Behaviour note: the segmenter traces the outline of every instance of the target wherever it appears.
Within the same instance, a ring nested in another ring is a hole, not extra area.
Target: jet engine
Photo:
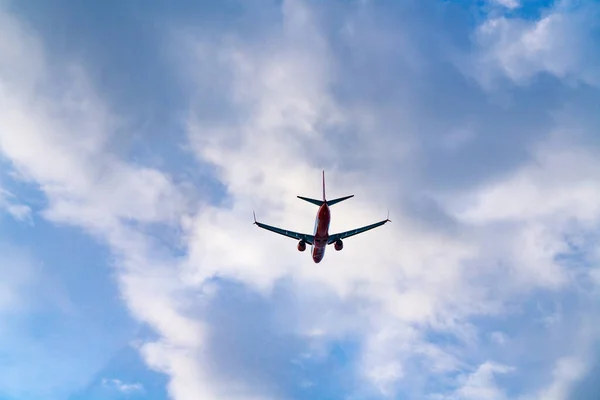
[[[343,249],[343,243],[341,239],[339,239],[335,242],[334,247],[336,251],[339,251]]]
[[[297,244],[298,251],[302,252],[305,251],[306,247],[306,242],[304,240],[300,240],[302,241],[299,241],[298,246]]]

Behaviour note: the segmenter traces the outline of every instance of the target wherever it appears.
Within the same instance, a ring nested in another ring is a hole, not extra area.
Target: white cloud
[[[334,151],[339,145],[327,136],[328,131],[360,126],[360,114],[336,104],[328,88],[342,67],[332,60],[322,42],[313,38],[298,40],[285,29],[297,28],[296,21],[286,21],[281,37],[278,31],[263,43],[264,52],[241,41],[232,47],[218,47],[222,68],[234,77],[225,97],[232,96],[236,112],[245,116],[243,121],[216,123],[200,118],[190,118],[190,139],[199,158],[217,165],[221,181],[226,184],[231,198],[231,208],[210,207],[191,223],[189,273],[198,285],[213,274],[242,281],[266,293],[276,280],[290,274],[306,284],[325,284],[344,298],[354,295],[372,304],[368,326],[350,332],[362,334],[366,343],[362,374],[385,394],[392,396],[404,380],[410,381],[405,368],[416,358],[415,349],[425,346],[424,330],[411,327],[428,324],[467,340],[473,336],[465,320],[472,315],[500,313],[515,294],[526,293],[534,287],[557,289],[570,283],[567,272],[553,258],[566,249],[562,237],[565,225],[553,225],[553,218],[537,220],[536,215],[564,212],[564,218],[573,218],[569,206],[582,202],[577,211],[586,222],[596,215],[594,201],[586,201],[585,195],[597,195],[593,187],[586,188],[587,176],[582,177],[577,167],[563,173],[578,177],[571,184],[582,189],[581,195],[569,193],[539,207],[539,197],[523,202],[505,200],[528,196],[526,187],[504,188],[507,196],[485,206],[490,216],[483,219],[484,229],[479,229],[476,216],[482,205],[467,209],[470,214],[455,214],[467,227],[456,238],[421,228],[399,209],[392,210],[394,224],[356,239],[341,252],[328,255],[326,268],[300,267],[288,257],[294,244],[280,238],[281,245],[264,246],[265,234],[241,223],[257,207],[261,221],[301,231],[304,219],[311,214],[304,204],[297,202],[294,195],[318,191],[319,162],[325,149]],[[365,173],[335,169],[328,174],[330,188],[341,194],[359,191],[353,201],[332,211],[355,223],[377,218],[379,207],[394,201],[393,197],[379,196],[376,203],[370,193],[382,191],[378,183],[368,188],[370,177]],[[502,391],[490,383],[491,373],[505,370],[483,367],[462,391],[462,396],[473,396],[477,390],[491,398],[501,398]],[[443,349],[432,343],[428,363],[440,366],[438,371],[451,371],[459,364]],[[550,158],[541,169],[549,177],[569,161],[550,151],[539,156]],[[511,206],[522,213],[516,217],[517,224],[501,232],[495,232],[495,221],[511,211]],[[368,132],[361,132],[350,140],[358,141],[366,164],[379,155],[370,151]],[[441,198],[450,212],[455,203],[468,204],[484,190],[461,197]],[[318,35],[318,29],[302,11],[303,31]],[[208,38],[201,38],[202,57],[210,57]],[[375,339],[384,332],[396,332],[393,339],[383,341]],[[381,136],[377,141],[383,146],[397,139]],[[502,278],[506,285],[486,287],[497,280]],[[587,153],[585,158],[576,156],[581,163],[594,157]],[[555,190],[557,186],[542,184],[545,191]],[[523,167],[523,171],[536,170],[534,164]],[[325,336],[335,328],[321,327]],[[412,333],[406,337],[396,335],[407,330]],[[506,266],[512,273],[506,276]]]
[[[551,74],[560,79],[565,79],[597,86],[600,85],[600,76],[597,71],[600,57],[595,45],[594,32],[598,25],[598,6],[592,2],[582,2],[578,4],[569,0],[560,0],[539,20],[528,20],[516,18],[498,17],[485,21],[476,31],[475,40],[480,49],[476,59],[473,72],[484,86],[496,86],[496,74],[502,74],[518,84],[528,84],[535,75],[545,72]]]
[[[189,345],[199,339],[193,334],[199,330],[197,323],[177,312],[181,302],[176,297],[180,289],[171,286],[177,282],[173,276],[176,263],[170,255],[166,256],[150,236],[142,233],[153,224],[177,224],[179,217],[185,213],[186,203],[178,188],[167,175],[159,171],[125,162],[111,152],[111,136],[120,124],[95,93],[83,70],[74,63],[54,70],[38,39],[12,15],[0,9],[0,126],[0,153],[11,162],[19,179],[36,183],[47,197],[48,206],[42,214],[52,222],[69,224],[85,229],[109,245],[116,255],[124,299],[137,318],[150,324],[164,336],[170,338],[165,345]],[[138,229],[131,226],[132,221],[140,224]],[[45,387],[38,390],[45,393],[51,388]],[[54,388],[64,383],[56,382]]]
[[[52,221],[80,226],[105,241],[117,256],[116,268],[123,299],[134,315],[157,331],[159,339],[139,346],[149,366],[170,375],[169,391],[174,399],[218,398],[237,399],[278,397],[270,385],[245,381],[245,377],[225,375],[210,357],[210,346],[220,344],[206,318],[206,305],[217,295],[206,281],[215,276],[239,281],[268,299],[280,278],[291,278],[300,307],[290,333],[312,344],[315,353],[330,340],[351,336],[359,337],[362,345],[358,375],[385,395],[393,396],[399,389],[422,394],[418,375],[437,377],[464,369],[463,348],[478,348],[479,330],[468,320],[474,316],[492,317],[536,288],[560,290],[572,283],[572,277],[553,257],[566,249],[562,236],[573,219],[586,229],[597,224],[596,155],[567,141],[565,147],[539,146],[536,153],[537,163],[527,163],[503,178],[478,187],[442,193],[413,186],[414,191],[429,191],[444,213],[457,223],[452,233],[423,224],[402,207],[400,197],[391,186],[401,185],[394,169],[385,183],[375,177],[386,169],[377,161],[386,156],[394,168],[406,164],[417,177],[421,155],[417,134],[374,136],[373,128],[383,126],[393,133],[399,126],[383,122],[390,109],[401,108],[396,102],[382,111],[375,105],[346,104],[330,90],[345,68],[337,63],[312,9],[300,1],[285,1],[281,27],[260,36],[260,47],[250,39],[210,37],[189,32],[182,52],[191,53],[189,66],[216,65],[213,70],[231,78],[226,87],[210,92],[222,96],[233,111],[230,120],[212,120],[200,111],[203,93],[195,93],[187,127],[191,147],[198,160],[212,163],[229,196],[227,206],[207,205],[195,210],[178,185],[165,173],[131,163],[116,156],[110,143],[120,125],[78,67],[72,69],[50,97],[35,89],[50,84],[49,69],[40,44],[9,15],[1,15],[0,36],[13,38],[3,43],[0,95],[0,150],[24,178],[38,183],[50,201],[44,215]],[[251,210],[256,209],[261,221],[309,232],[314,209],[294,196],[319,192],[319,171],[326,168],[329,195],[357,194],[351,201],[334,207],[332,230],[341,230],[380,219],[391,205],[394,223],[352,239],[342,252],[329,252],[325,264],[314,266],[306,254],[296,253],[294,241],[270,235],[252,225]],[[538,53],[547,57],[544,66],[560,77],[576,68],[557,65],[542,43],[546,30],[554,30],[554,19],[530,33],[524,26],[516,35],[505,20],[483,26],[479,34],[501,40],[492,42],[492,56],[517,81],[542,69],[531,65],[520,47],[506,56],[504,35],[538,43]],[[503,399],[504,394],[493,376],[513,371],[508,367],[477,358],[475,372],[465,376],[453,398]],[[167,225],[183,229],[186,255],[177,257],[147,234],[146,230]],[[475,131],[464,134],[458,125],[447,142],[462,141],[450,149],[457,153],[484,133]],[[430,331],[451,336],[458,344],[451,348],[427,339]],[[202,70],[185,80],[203,88],[221,80],[203,76]],[[407,100],[403,112],[419,127],[420,109]],[[360,166],[346,148],[349,141],[360,150]],[[334,132],[355,129],[352,137]],[[398,97],[415,95],[407,90]]]
[[[455,395],[457,399],[466,400],[500,400],[508,398],[503,390],[499,388],[493,377],[498,374],[506,374],[514,371],[514,368],[490,362],[486,362],[481,365],[471,374],[465,377],[463,385],[455,391]]]
[[[517,0],[492,0],[492,3],[505,7],[512,10],[513,9],[519,8],[521,5],[519,1]]]
[[[117,390],[124,393],[138,392],[143,390],[143,385],[139,383],[125,383],[118,379],[108,379],[104,378],[102,381],[103,386]]]
[[[18,203],[13,200],[14,196],[11,192],[5,190],[0,187],[0,210],[4,209],[4,210],[14,218],[19,221],[27,221],[31,223],[32,221],[31,212],[32,214],[31,208],[27,205]]]
[[[557,361],[554,367],[553,376],[554,380],[551,385],[540,393],[538,398],[541,400],[565,400],[569,398],[569,389],[571,384],[582,378],[586,370],[585,363],[580,358],[570,357],[566,357]]]
[[[577,231],[591,229],[600,223],[600,190],[596,183],[600,177],[597,171],[600,165],[593,153],[577,144],[572,144],[561,134],[533,149],[534,161],[520,169],[503,181],[495,182],[477,189],[475,193],[466,193],[449,203],[457,218],[477,226],[501,226],[509,232],[507,245],[512,249],[514,257],[526,267],[517,271],[523,280],[549,286],[569,284],[569,273],[554,256],[570,251],[564,236]],[[500,248],[498,241],[494,247]]]

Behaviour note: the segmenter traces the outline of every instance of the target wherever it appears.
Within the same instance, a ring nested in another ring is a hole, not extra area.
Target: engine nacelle
[[[306,250],[306,242],[302,240],[300,241],[299,242],[297,246],[298,250],[298,251],[302,252]]]
[[[343,248],[343,243],[341,239],[339,239],[335,242],[334,247],[336,251],[341,251]]]

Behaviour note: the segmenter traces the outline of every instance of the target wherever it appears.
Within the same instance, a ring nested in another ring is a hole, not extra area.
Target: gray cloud
[[[532,345],[545,330],[513,331],[499,322],[537,294],[556,300],[583,284],[595,287],[592,274],[579,267],[575,274],[555,257],[569,250],[563,239],[567,229],[589,230],[598,225],[597,190],[597,149],[581,146],[592,141],[596,125],[591,108],[573,117],[578,102],[598,100],[597,92],[563,83],[561,72],[550,80],[541,73],[555,64],[532,65],[490,91],[476,68],[485,68],[484,77],[506,74],[505,41],[490,43],[493,58],[470,42],[469,11],[450,4],[440,12],[434,2],[411,2],[389,8],[368,3],[326,6],[288,0],[280,6],[256,5],[242,29],[221,34],[212,29],[176,28],[169,33],[186,91],[190,103],[184,123],[190,150],[202,166],[210,165],[227,192],[227,202],[197,205],[164,170],[137,165],[115,153],[111,140],[119,124],[79,69],[72,84],[59,89],[81,100],[76,108],[66,95],[53,105],[15,72],[32,57],[41,70],[26,71],[34,82],[44,82],[43,50],[31,35],[13,35],[25,61],[2,54],[10,93],[27,93],[10,103],[12,114],[0,114],[3,123],[28,135],[2,136],[1,151],[26,178],[39,183],[50,201],[45,216],[53,221],[82,227],[106,243],[117,257],[118,282],[128,309],[157,332],[158,339],[141,344],[140,350],[149,366],[170,376],[169,391],[173,398],[268,398],[296,394],[288,386],[313,387],[315,376],[304,377],[291,363],[307,351],[325,351],[335,342],[351,336],[360,345],[341,375],[359,383],[342,387],[350,393],[383,397],[406,393],[417,397],[428,395],[501,398],[515,382],[509,378],[522,367],[518,352]],[[330,193],[355,193],[357,198],[334,209],[335,231],[380,217],[390,205],[394,224],[353,240],[342,252],[328,254],[326,267],[318,268],[294,250],[294,242],[265,235],[249,223],[253,208],[270,223],[308,231],[313,211],[294,196],[318,192],[320,169],[327,168]],[[521,394],[553,393],[560,398],[583,373],[589,341],[582,341],[582,349],[562,343],[546,362],[551,367],[534,371],[531,381],[518,387]],[[507,362],[498,362],[504,353],[490,350],[480,337],[502,329],[508,338]],[[180,234],[183,252],[160,246],[152,234],[167,226]],[[516,38],[536,27],[505,19],[501,26],[503,37]],[[567,339],[585,324],[556,321]],[[209,283],[215,278],[240,283],[215,292]],[[582,317],[590,311],[568,303],[567,311]],[[564,375],[565,365],[578,366],[578,376]],[[278,295],[282,278],[295,282]],[[581,32],[572,35],[578,45],[588,44]],[[539,312],[546,322],[555,310]],[[544,52],[542,59],[554,61],[554,53]],[[567,68],[570,75],[591,69]],[[522,78],[541,78],[523,86]],[[70,111],[56,118],[53,109]],[[37,98],[37,108],[25,100]],[[290,305],[294,292],[301,299]],[[568,135],[577,127],[579,136]]]

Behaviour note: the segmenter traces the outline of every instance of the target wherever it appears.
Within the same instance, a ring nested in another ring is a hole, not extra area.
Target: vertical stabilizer
[[[330,200],[326,200],[326,195],[325,180],[324,171],[322,172],[323,196],[323,200],[319,200],[305,197],[301,196],[296,196],[299,198],[306,201],[316,205],[319,206],[326,204],[329,206],[331,206],[338,203],[348,199],[354,197],[354,195],[345,196],[343,197]]]
[[[325,180],[324,169],[322,173],[323,187],[323,201],[326,202],[325,184]]]

